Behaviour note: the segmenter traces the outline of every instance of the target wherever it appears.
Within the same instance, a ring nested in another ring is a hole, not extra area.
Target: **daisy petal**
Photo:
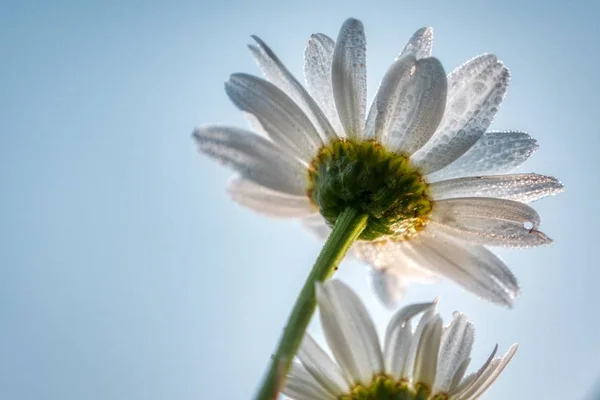
[[[484,247],[471,245],[459,241],[430,225],[426,229],[422,238],[407,246],[411,246],[411,252],[407,251],[407,256],[426,267],[454,281],[473,293],[489,301],[511,307],[514,299],[519,291],[517,280],[505,264],[495,255]]]
[[[226,91],[233,103],[243,111],[253,114],[273,141],[289,154],[296,156],[308,163],[323,145],[321,138],[308,118],[296,104],[280,89],[270,82],[251,75],[238,73],[231,75],[230,79],[225,85]]]
[[[362,138],[366,111],[366,40],[363,26],[361,22],[352,18],[345,21],[340,31],[334,50],[332,65],[332,86],[336,107],[347,137],[357,139]]]
[[[410,320],[420,313],[432,308],[436,302],[431,303],[413,304],[402,308],[397,311],[392,318],[389,323],[386,331],[384,343],[384,356],[386,372],[391,374],[394,378],[399,379],[402,369],[406,362],[410,348],[412,336]]]
[[[288,95],[302,110],[323,138],[334,139],[337,137],[329,122],[317,104],[298,80],[294,77],[271,49],[258,37],[254,35],[251,37],[257,42],[258,46],[250,45],[249,47],[259,66],[269,81],[273,83]]]
[[[461,382],[449,393],[451,399],[466,399],[462,394],[470,388],[476,380],[477,381],[490,367],[490,366],[499,360],[499,358],[495,358],[498,348],[497,343],[486,361],[480,368],[478,371],[469,375]]]
[[[485,197],[507,199],[527,203],[540,199],[547,196],[557,194],[563,192],[563,186],[556,178],[532,173],[527,174],[522,174],[487,176],[482,176],[459,178],[435,182],[430,184],[430,192],[432,197],[436,200],[461,197]]]
[[[340,369],[314,340],[309,334],[306,334],[297,355],[298,358],[308,373],[325,389],[333,395],[338,396],[349,391],[350,388],[343,375]]]
[[[410,379],[413,375],[417,353],[422,335],[423,332],[428,323],[436,314],[435,304],[437,304],[437,298],[434,302],[434,306],[429,308],[422,316],[412,336],[411,344],[404,365],[400,374],[400,379]]]
[[[450,389],[456,373],[465,361],[469,359],[474,341],[474,327],[472,323],[468,321],[466,315],[456,312],[453,316],[453,320],[449,327],[444,330],[441,342],[438,364],[435,381],[433,388],[433,393],[447,393]]]
[[[314,99],[330,122],[336,133],[342,135],[344,131],[336,109],[332,86],[332,64],[335,45],[334,40],[323,34],[313,34],[310,39],[304,53],[304,71],[307,88],[310,94]]]
[[[230,197],[236,202],[241,205],[249,208],[256,212],[272,218],[301,218],[315,213],[318,211],[310,201],[306,195],[302,196],[291,195],[270,189],[242,177],[237,177],[230,181],[228,190]]]
[[[452,379],[450,386],[450,391],[452,391],[457,388],[463,379],[470,364],[471,360],[471,358],[467,358],[459,365]]]
[[[427,176],[430,181],[466,176],[497,174],[508,172],[524,163],[538,148],[537,141],[525,133],[516,131],[500,132],[493,131],[487,132],[477,141],[473,147],[455,161],[446,167],[432,174]]]
[[[456,70],[448,76],[448,93],[446,111],[438,129],[431,139],[413,158],[424,174],[429,174],[438,170],[453,162],[471,148],[487,129],[494,118],[502,101],[508,85],[510,75],[508,69],[493,55],[484,55],[475,58]]]
[[[515,355],[518,348],[518,344],[513,344],[502,358],[493,360],[483,372],[459,398],[474,399],[478,398],[492,385]]]
[[[404,295],[407,283],[400,274],[393,270],[388,268],[370,268],[370,273],[371,283],[373,290],[383,305],[391,309],[395,308],[398,304],[400,300]]]
[[[270,189],[293,195],[305,195],[306,187],[305,168],[292,157],[282,153],[280,149],[271,142],[248,131],[239,128],[218,126],[207,126],[194,130],[193,136],[200,151],[214,158],[218,161],[234,169],[244,177]]]
[[[516,247],[526,247],[537,246],[550,243],[550,239],[536,229],[540,226],[540,218],[536,211],[527,205],[515,201],[499,199],[471,197],[467,198],[449,199],[437,201],[430,219],[443,231],[456,237],[469,242],[486,245]]]
[[[343,283],[337,280],[331,280],[323,284],[317,283],[317,297],[323,330],[329,346],[334,356],[349,382],[355,383],[370,384],[373,374],[383,371],[383,359],[378,337],[373,322],[364,305],[355,293]]]
[[[432,319],[429,320],[420,337],[415,359],[413,378],[414,385],[423,384],[431,388],[435,380],[438,357],[443,326],[442,320],[439,315],[435,315]]]
[[[312,400],[316,399],[331,400],[336,400],[336,396],[333,395],[320,386],[308,372],[303,368],[301,364],[294,362],[291,367],[285,386],[282,390],[283,394],[295,400]]]
[[[434,133],[444,113],[447,85],[445,73],[441,64],[436,58],[428,58],[417,60],[413,54],[409,53],[401,57],[393,63],[385,75],[369,113],[368,129],[373,132],[365,131],[366,136],[379,138],[377,140],[393,151],[411,154],[423,146]]]
[[[408,42],[405,46],[402,52],[398,57],[399,58],[406,54],[412,54],[418,59],[424,58],[431,57],[433,44],[433,29],[429,27],[423,27],[416,31]]]
[[[322,240],[326,240],[331,232],[331,228],[326,224],[324,218],[319,214],[315,214],[313,215],[302,219],[302,224],[318,238]]]

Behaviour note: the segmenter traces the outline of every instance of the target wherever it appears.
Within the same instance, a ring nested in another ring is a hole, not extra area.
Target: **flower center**
[[[375,141],[356,141],[341,139],[322,147],[309,166],[309,182],[307,192],[310,199],[315,202],[326,221],[332,226],[341,212],[350,207],[368,215],[368,224],[358,239],[371,241],[385,237],[391,237],[397,240],[409,239],[425,227],[432,208],[432,202],[428,195],[428,185],[416,167],[412,167],[408,155],[390,152]]]
[[[397,381],[384,375],[380,375],[375,377],[369,386],[356,385],[352,388],[350,393],[339,396],[339,400],[426,400],[430,399],[431,390],[423,385],[417,385],[417,388],[413,389],[404,381]],[[438,395],[431,398],[433,400],[447,400],[447,396],[443,395]]]

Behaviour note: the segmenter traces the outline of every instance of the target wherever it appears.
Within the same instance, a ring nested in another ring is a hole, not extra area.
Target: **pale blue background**
[[[557,242],[548,248],[500,252],[521,280],[522,292],[514,310],[505,310],[477,299],[451,283],[412,287],[406,301],[421,301],[441,295],[440,309],[447,321],[453,309],[465,311],[478,326],[474,366],[481,364],[496,341],[504,351],[514,341],[522,345],[516,357],[486,399],[582,399],[600,375],[598,305],[598,197],[599,149],[598,8],[593,2],[494,2],[428,1],[332,2],[324,0],[295,1],[149,2],[24,2],[0,1],[0,400],[50,399],[248,399],[262,373],[297,292],[321,247],[297,222],[268,221],[230,202],[224,191],[229,172],[196,153],[190,134],[194,126],[214,122],[243,125],[244,120],[224,94],[223,83],[231,72],[258,72],[245,46],[253,33],[265,39],[295,73],[301,73],[303,48],[310,33],[323,32],[335,37],[343,20],[351,15],[364,21],[368,37],[370,95],[384,72],[414,30],[425,25],[436,27],[435,53],[449,70],[481,52],[496,52],[513,71],[512,85],[494,128],[528,130],[542,147],[521,170],[557,175],[567,185],[567,193],[535,204],[544,219],[543,229]],[[382,331],[390,314],[379,306],[367,285],[365,267],[349,260],[338,274],[362,294]],[[322,339],[317,325],[312,330]]]

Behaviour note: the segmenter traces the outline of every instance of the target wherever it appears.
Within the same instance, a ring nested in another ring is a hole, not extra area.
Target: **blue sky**
[[[521,345],[517,356],[485,398],[583,398],[600,376],[597,297],[600,272],[597,263],[599,141],[598,6],[592,2],[520,2],[432,1],[428,2],[232,1],[214,2],[31,2],[3,1],[0,5],[0,186],[0,399],[248,399],[256,386],[297,293],[321,245],[296,222],[266,220],[230,202],[224,191],[230,172],[196,153],[190,134],[195,126],[213,122],[244,126],[245,122],[224,94],[223,83],[231,72],[258,72],[245,46],[253,33],[262,37],[297,75],[301,72],[303,47],[311,33],[322,32],[335,37],[342,22],[350,15],[363,20],[367,34],[370,96],[391,61],[417,27],[434,26],[436,35],[434,53],[449,71],[481,52],[495,52],[512,70],[512,84],[493,128],[525,130],[537,139],[542,147],[520,170],[558,176],[568,188],[565,194],[534,204],[543,217],[543,230],[556,241],[550,248],[498,251],[520,279],[523,291],[512,311],[480,301],[450,282],[411,286],[406,301],[424,301],[440,295],[440,309],[447,321],[454,309],[466,312],[478,327],[473,363],[482,363],[495,343],[505,350],[515,341]],[[382,331],[391,313],[379,305],[368,287],[366,268],[355,261],[346,261],[337,275],[361,293]],[[311,328],[317,338],[322,338],[318,325]]]

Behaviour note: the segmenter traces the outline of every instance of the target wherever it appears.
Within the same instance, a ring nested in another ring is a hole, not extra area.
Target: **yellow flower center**
[[[437,394],[431,397],[431,389],[427,386],[423,384],[418,384],[413,388],[405,381],[396,381],[388,376],[382,374],[374,377],[371,383],[367,386],[358,384],[352,387],[350,393],[339,396],[338,400],[448,400],[447,394]]]
[[[433,203],[428,194],[428,185],[419,170],[411,165],[408,155],[390,152],[375,141],[357,141],[341,139],[322,147],[309,166],[307,195],[319,208],[320,212],[332,227],[341,212],[350,207],[369,216],[367,226],[358,239],[372,241],[383,238],[390,237],[395,240],[410,239],[426,226]]]

